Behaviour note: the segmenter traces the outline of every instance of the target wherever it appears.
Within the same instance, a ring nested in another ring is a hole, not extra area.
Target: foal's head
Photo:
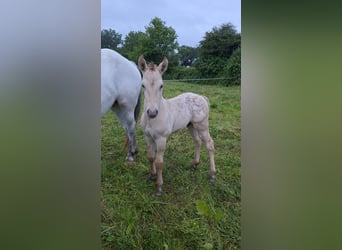
[[[163,60],[158,66],[152,63],[147,65],[144,59],[143,55],[141,55],[138,60],[138,65],[143,75],[142,86],[144,90],[145,102],[145,111],[150,118],[154,118],[158,115],[158,111],[162,97],[163,85],[162,75],[166,70],[168,65],[168,61],[165,56]]]

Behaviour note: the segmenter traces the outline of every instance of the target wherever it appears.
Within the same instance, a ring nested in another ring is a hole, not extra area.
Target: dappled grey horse
[[[193,164],[193,169],[195,169],[199,163],[201,142],[205,143],[206,148],[210,156],[210,182],[213,183],[215,179],[214,144],[209,132],[208,126],[209,108],[209,103],[208,98],[203,96],[192,93],[184,93],[173,98],[169,99],[163,98],[163,85],[162,74],[166,71],[169,61],[165,58],[159,65],[151,64],[147,65],[143,57],[141,55],[138,60],[138,66],[143,75],[142,84],[144,91],[144,111],[142,115],[141,122],[142,129],[145,134],[145,138],[148,145],[148,151],[147,156],[150,163],[150,173],[153,178],[157,173],[157,188],[156,195],[160,196],[162,192],[163,179],[162,174],[163,158],[167,139],[172,133],[188,126],[195,143],[195,156]]]
[[[136,144],[135,133],[136,123],[140,112],[141,94],[141,75],[136,65],[113,50],[107,49],[101,49],[101,116],[105,115],[110,108],[120,121],[126,133],[128,141],[128,152],[125,160],[132,163],[134,160],[133,156],[138,152],[138,148]]]

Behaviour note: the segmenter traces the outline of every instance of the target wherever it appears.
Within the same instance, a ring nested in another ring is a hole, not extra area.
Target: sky
[[[122,35],[122,40],[131,31],[140,31],[145,32],[145,27],[149,25],[150,21],[155,17],[157,17],[164,21],[166,26],[173,28],[178,36],[177,40],[180,46],[185,45],[193,47],[197,47],[205,35],[206,32],[210,32],[214,27],[218,27],[223,24],[232,23],[240,34],[241,32],[241,0],[150,0],[101,0],[101,29],[112,29]]]

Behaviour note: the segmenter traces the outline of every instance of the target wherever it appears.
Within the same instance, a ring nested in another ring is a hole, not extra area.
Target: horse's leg
[[[194,128],[192,124],[191,123],[188,127],[192,137],[195,143],[195,155],[193,164],[192,169],[192,170],[196,170],[197,167],[199,163],[200,159],[200,153],[201,143],[201,139],[199,135],[197,130]]]
[[[156,144],[157,150],[155,160],[155,164],[157,172],[157,187],[156,194],[157,196],[161,196],[162,192],[163,179],[162,176],[163,158],[165,150],[166,144],[166,139],[168,138],[161,137],[156,140]]]
[[[216,173],[214,157],[214,143],[209,133],[208,127],[207,129],[197,131],[199,132],[199,135],[204,143],[205,143],[207,151],[209,152],[210,160],[210,183],[214,183],[215,179],[215,173]]]
[[[136,123],[134,119],[134,112],[128,109],[121,107],[115,107],[111,109],[114,111],[114,112],[116,116],[120,121],[125,130],[126,134],[128,138],[128,151],[127,155],[125,159],[127,162],[131,162],[135,161],[133,156],[138,152],[138,150],[136,143],[135,132]]]
[[[134,119],[130,121],[127,126],[127,134],[129,142],[128,150],[128,154],[127,155],[126,160],[130,161],[130,158],[133,162],[134,160],[133,156],[138,153],[138,148],[136,142],[136,137],[135,133],[136,123]]]

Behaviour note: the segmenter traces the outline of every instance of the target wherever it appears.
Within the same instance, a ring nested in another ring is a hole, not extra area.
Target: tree
[[[135,62],[137,62],[138,58],[144,52],[143,45],[143,41],[147,40],[147,36],[145,33],[141,32],[137,32],[131,31],[126,36],[122,47],[120,51],[122,55]]]
[[[146,37],[142,41],[143,54],[147,60],[152,61],[156,63],[160,62],[164,56],[168,56],[173,53],[178,46],[177,37],[175,30],[171,27],[167,27],[164,22],[160,18],[154,17],[156,18],[152,19],[148,26],[145,27],[146,31]]]
[[[181,46],[178,48],[178,52],[180,63],[183,66],[191,66],[193,63],[197,58],[198,51],[197,48],[195,48],[188,46]]]
[[[107,30],[105,29],[101,31],[101,48],[107,48],[115,50],[117,50],[120,44],[121,45],[122,43],[122,35],[116,32],[115,30],[109,29]]]
[[[211,32],[206,32],[204,39],[200,42],[199,51],[200,57],[204,58],[217,57],[224,58],[228,59],[233,52],[236,48],[240,47],[241,42],[241,38],[240,34],[236,31],[235,27],[230,23],[224,24],[219,27],[214,27]]]
[[[231,73],[237,74],[236,69],[238,69],[238,65],[240,50],[239,50],[241,43],[241,36],[236,30],[234,26],[230,23],[224,24],[219,27],[214,27],[211,32],[206,32],[204,39],[200,41],[199,52],[199,57],[195,64],[196,69],[200,72],[202,77],[228,77],[228,71],[229,73],[229,77],[233,77]],[[240,76],[241,75],[236,75],[234,82],[240,82]],[[234,60],[229,60],[235,50]],[[232,65],[235,65],[233,71]]]
[[[224,74],[224,76],[228,76],[230,78],[229,79],[228,83],[231,84],[236,85],[240,85],[241,83],[241,51],[240,47],[235,50],[234,51],[228,60],[227,64],[223,72]]]

